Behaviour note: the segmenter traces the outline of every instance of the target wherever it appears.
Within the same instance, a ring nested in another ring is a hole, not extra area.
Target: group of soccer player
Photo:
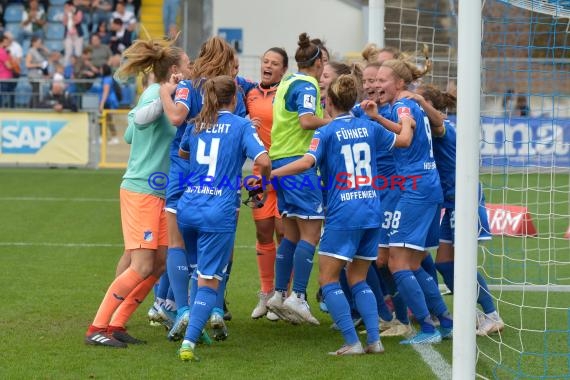
[[[454,105],[455,98],[431,86],[420,85],[422,77],[432,68],[429,58],[420,69],[408,56],[393,49],[368,46],[363,53],[364,67],[332,62],[322,41],[301,33],[295,55],[297,72],[289,72],[288,54],[281,48],[269,48],[262,58],[260,83],[251,83],[238,76],[238,56],[225,41],[216,36],[205,42],[193,64],[184,52],[166,41],[138,41],[125,51],[119,75],[127,76],[152,71],[157,82],[146,89],[129,115],[125,139],[132,147],[120,194],[121,214],[125,248],[115,276],[84,339],[87,344],[117,347],[145,343],[126,332],[127,321],[157,282],[155,302],[148,313],[150,320],[167,325],[169,340],[183,340],[178,354],[183,361],[196,360],[196,344],[211,342],[206,326],[209,322],[214,339],[223,341],[228,335],[224,295],[231,268],[240,201],[239,187],[231,186],[232,179],[240,178],[246,157],[253,160],[256,179],[244,185],[250,191],[256,230],[256,249],[261,286],[258,303],[250,317],[319,325],[307,302],[307,290],[317,245],[319,256],[320,309],[329,313],[345,344],[331,355],[348,355],[384,352],[380,336],[403,336],[402,344],[429,344],[452,338],[453,321],[437,285],[437,268],[448,288],[453,292],[453,258],[455,166],[455,127],[444,116]],[[503,325],[483,277],[478,274],[479,302],[484,310],[478,319],[478,334],[484,335],[502,330]],[[481,191],[480,239],[490,238]],[[166,192],[153,176],[158,172],[169,172]],[[365,325],[366,343],[363,347],[355,327]],[[408,309],[421,327],[417,333],[410,325]],[[435,264],[427,250],[438,248]],[[441,219],[441,205],[447,210]]]

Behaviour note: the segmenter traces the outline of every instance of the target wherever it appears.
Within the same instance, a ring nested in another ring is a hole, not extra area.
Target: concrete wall
[[[218,28],[243,28],[243,55],[250,56],[261,56],[265,50],[273,46],[284,47],[290,56],[294,56],[298,35],[303,32],[307,32],[311,38],[320,38],[325,40],[332,53],[343,57],[347,52],[360,51],[365,43],[364,22],[362,9],[338,0],[214,0],[213,5],[213,33],[217,34]]]

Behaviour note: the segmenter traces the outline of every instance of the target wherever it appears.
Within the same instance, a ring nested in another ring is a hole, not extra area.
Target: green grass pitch
[[[257,301],[256,295],[259,285],[254,248],[255,232],[249,209],[242,208],[236,241],[233,271],[228,287],[228,303],[234,318],[229,325],[229,340],[206,347],[198,346],[197,353],[203,361],[196,363],[182,363],[176,355],[179,344],[167,341],[164,328],[150,326],[145,315],[152,302],[148,298],[130,321],[129,330],[134,336],[147,340],[149,344],[121,350],[90,347],[83,344],[84,333],[114,275],[115,265],[122,252],[118,194],[122,171],[108,170],[78,170],[0,169],[2,188],[0,195],[0,267],[3,271],[0,281],[3,296],[0,311],[0,338],[3,353],[0,357],[0,379],[10,379],[205,378],[209,377],[230,378],[286,379],[290,378],[331,379],[384,377],[392,379],[437,378],[414,349],[399,345],[397,338],[383,339],[386,351],[384,355],[340,358],[329,357],[326,353],[343,345],[340,334],[330,329],[330,317],[320,312],[314,298],[317,287],[315,266],[309,289],[310,301],[314,314],[322,322],[320,327],[300,326],[251,319],[250,314]],[[516,346],[521,336],[516,329],[523,313],[515,307],[507,307],[509,299],[520,304],[519,292],[503,293],[502,315],[509,326],[501,340]],[[542,312],[542,320],[552,326],[566,326],[561,340],[531,333],[523,334],[526,345],[541,347],[546,339],[554,350],[567,349],[568,321],[557,314],[552,321]],[[487,360],[481,360],[477,370],[490,377],[495,373],[512,379],[516,376]],[[529,359],[539,366],[547,360],[557,373],[564,373],[564,362],[550,357],[546,359],[536,356]],[[499,355],[498,344],[487,338],[478,338],[478,344],[488,352]],[[433,347],[450,364],[452,343],[448,341]],[[544,305],[544,297],[537,293],[528,293],[523,303]],[[516,367],[519,355],[506,349],[510,367]],[[451,308],[453,297],[446,296],[445,300]],[[558,303],[553,294],[550,305]]]

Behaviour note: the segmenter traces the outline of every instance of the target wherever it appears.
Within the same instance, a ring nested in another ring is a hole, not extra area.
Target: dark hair
[[[106,76],[110,76],[112,72],[111,67],[107,64],[106,63],[101,66],[101,76],[105,77]]]
[[[120,25],[122,26],[123,24],[123,22],[121,18],[114,18],[112,21],[113,24]]]
[[[286,69],[288,66],[288,56],[286,51],[285,50],[285,49],[278,47],[273,47],[269,49],[264,53],[270,52],[270,51],[278,54],[282,56],[283,64],[283,65]]]
[[[210,128],[217,120],[217,113],[223,106],[227,106],[231,104],[236,94],[237,86],[233,77],[227,75],[223,75],[208,79],[205,81],[202,88],[203,92],[203,99],[204,103],[200,112],[196,117],[191,120],[191,123],[195,125],[195,132],[198,133]]]
[[[426,84],[419,87],[416,91],[422,95],[424,99],[431,102],[434,108],[442,112],[445,112],[450,110],[454,110],[456,106],[456,97],[453,95],[446,92],[441,91],[436,87],[430,84]]]
[[[325,45],[325,41],[322,40],[318,38],[315,38],[311,39],[311,43],[312,43],[316,45],[320,48],[320,50],[326,53],[328,58],[330,59],[330,54],[326,46]]]
[[[307,33],[300,33],[298,41],[298,47],[295,55],[295,59],[298,65],[298,69],[305,68],[309,68],[313,66],[316,60],[322,58],[322,51],[317,44],[312,43]]]
[[[331,81],[327,94],[327,101],[330,101],[336,109],[343,112],[347,112],[352,109],[356,102],[358,97],[358,86],[356,78],[350,74],[343,74]]]

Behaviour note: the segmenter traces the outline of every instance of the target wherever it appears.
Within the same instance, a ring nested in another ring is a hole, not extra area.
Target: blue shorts
[[[400,196],[400,191],[399,187],[395,187],[393,190],[389,189],[386,189],[379,191],[381,203],[381,214],[383,218],[381,226],[379,243],[379,247],[385,248],[389,247],[389,234],[391,227],[392,220],[394,211],[398,203]]]
[[[215,278],[221,281],[227,269],[235,239],[235,232],[204,232],[179,224],[179,227],[182,233],[188,254],[192,252],[196,252],[197,264],[197,276],[207,279]],[[191,258],[189,265],[192,266]]]
[[[392,219],[389,246],[400,247],[405,247],[420,251],[437,248],[439,245],[439,233],[441,213],[441,208],[439,204],[429,203],[420,203],[407,201],[400,199],[395,209]]]
[[[445,213],[441,222],[440,231],[440,242],[454,244],[455,222],[455,209],[451,208],[446,208]],[[486,209],[484,204],[480,204],[478,208],[478,241],[491,240],[492,238],[490,231]]]
[[[325,224],[324,232],[319,245],[319,255],[334,257],[341,260],[351,262],[355,259],[368,260],[372,261],[376,260],[378,248],[378,241],[380,232],[379,228],[340,231],[327,229]]]
[[[181,179],[183,182],[187,176],[189,165],[188,160],[177,156],[170,156],[170,168],[168,177],[169,181],[166,191],[166,203],[165,210],[171,213],[176,213],[178,200],[180,199],[186,188],[185,183],[180,183]]]
[[[306,171],[297,175],[278,178],[275,187],[277,194],[277,202],[280,215],[290,217],[297,217],[303,219],[324,219],[323,195],[319,178],[315,168],[311,168]],[[281,167],[300,158],[301,157],[290,157],[272,161],[273,169]]]

